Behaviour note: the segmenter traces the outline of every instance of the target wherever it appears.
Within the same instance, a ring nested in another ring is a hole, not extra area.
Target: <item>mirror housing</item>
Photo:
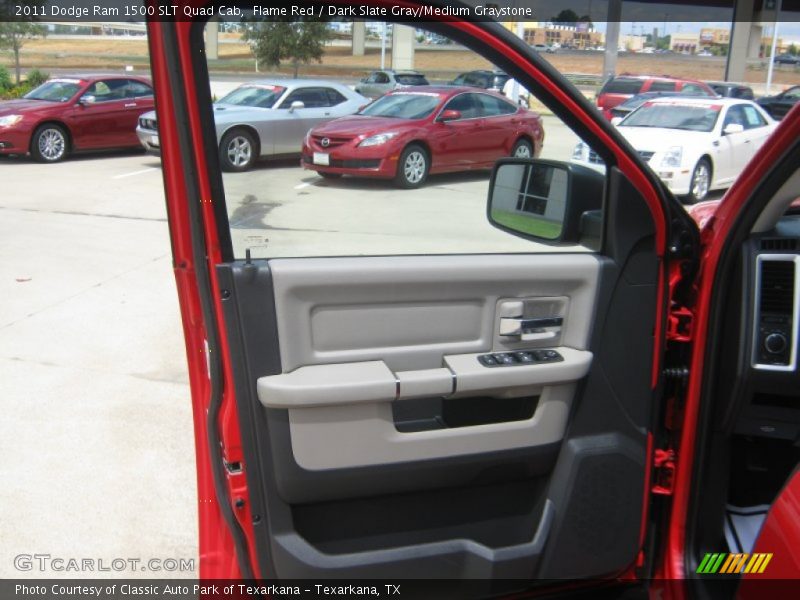
[[[732,123],[727,124],[723,130],[723,135],[727,135],[744,132],[744,126],[740,124]]]
[[[289,110],[289,112],[293,112],[294,110],[306,108],[304,102],[297,100],[291,103]]]
[[[601,214],[607,176],[584,166],[567,162],[538,159],[505,158],[497,161],[491,176],[487,206],[487,218],[493,226],[519,237],[552,245],[572,245],[582,243],[598,250],[600,242]]]
[[[88,94],[83,96],[79,99],[78,104],[82,105],[93,104],[96,102],[96,96]]]
[[[442,122],[446,122],[461,119],[462,115],[460,111],[456,110],[449,109],[442,112],[437,119],[437,121]]]
[[[622,117],[616,116],[618,117],[613,117],[610,122],[611,124],[615,126],[619,124],[623,119]]]

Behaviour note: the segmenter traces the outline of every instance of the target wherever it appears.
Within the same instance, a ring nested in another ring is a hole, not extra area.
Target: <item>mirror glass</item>
[[[506,228],[525,234],[549,240],[556,240],[561,236],[566,212],[569,174],[566,168],[534,161],[523,163],[508,163],[498,166],[490,195],[489,213],[491,221]]]

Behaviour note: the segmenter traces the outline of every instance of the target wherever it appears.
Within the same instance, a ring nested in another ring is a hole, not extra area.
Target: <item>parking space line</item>
[[[114,179],[120,179],[138,175],[146,173],[151,171],[155,171],[159,169],[149,168],[133,172],[119,175],[112,177]]]

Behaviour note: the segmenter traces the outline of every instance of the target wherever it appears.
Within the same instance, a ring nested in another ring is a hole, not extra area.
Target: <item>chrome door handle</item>
[[[124,105],[125,108],[135,107],[138,105],[135,103],[129,103]]]
[[[563,322],[563,317],[546,317],[525,319],[523,318],[512,318],[502,317],[500,320],[500,328],[499,335],[509,337],[518,337],[523,341],[545,340],[554,338],[560,333]]]

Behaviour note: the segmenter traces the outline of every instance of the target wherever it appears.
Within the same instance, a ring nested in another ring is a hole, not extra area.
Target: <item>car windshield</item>
[[[684,104],[645,104],[622,121],[619,126],[634,127],[648,127],[708,132],[713,129],[720,111],[716,107]]]
[[[285,87],[264,85],[245,85],[236,89],[217,101],[218,104],[224,104],[264,108],[272,108],[286,89]]]
[[[429,83],[423,75],[419,74],[396,74],[395,78],[397,82],[402,85],[429,85]]]
[[[626,109],[631,111],[640,106],[646,102],[652,99],[652,97],[640,96],[635,96],[623,102],[619,105],[619,109],[620,108]]]
[[[422,119],[427,117],[434,111],[441,101],[441,97],[437,94],[427,93],[410,93],[396,92],[382,97],[363,109],[359,114],[367,116],[380,117],[387,117],[405,119]]]
[[[80,88],[80,82],[77,80],[51,80],[36,88],[24,96],[25,99],[59,102],[66,102],[72,98],[77,93]]]

